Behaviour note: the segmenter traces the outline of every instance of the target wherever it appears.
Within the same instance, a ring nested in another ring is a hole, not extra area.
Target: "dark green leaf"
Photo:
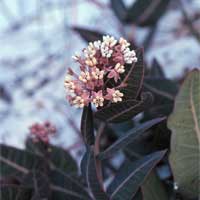
[[[173,101],[175,95],[176,95],[178,88],[176,83],[168,79],[162,78],[150,78],[146,77],[144,83],[144,88],[151,92],[155,95],[166,98],[172,101]]]
[[[74,27],[72,28],[75,32],[79,33],[82,38],[87,42],[92,42],[97,40],[101,40],[104,34],[96,31],[90,30],[84,28],[78,27]]]
[[[119,171],[115,178],[111,184],[108,189],[108,191],[111,195],[111,199],[118,200],[131,200],[134,196],[144,181],[145,179],[151,171],[163,157],[165,155],[166,151],[159,151],[146,156],[137,161],[133,163],[129,161],[123,164],[123,165]]]
[[[84,140],[86,144],[90,145],[94,144],[94,139],[95,141],[94,135],[93,114],[91,106],[91,104],[88,104],[90,105],[84,107],[82,115],[81,124],[81,132]]]
[[[109,200],[108,196],[107,195],[104,191],[103,187],[99,182],[97,174],[96,159],[94,154],[92,150],[88,151],[85,153],[88,154],[85,158],[87,158],[86,169],[86,179],[88,186],[96,200],[100,200],[98,199],[105,200]]]
[[[29,172],[27,171],[35,168],[38,167],[42,160],[41,158],[33,154],[23,150],[16,149],[16,148],[4,145],[0,145],[0,153],[1,151],[0,158],[0,164],[1,168],[0,172],[1,176],[12,175],[20,173],[24,174]]]
[[[85,200],[82,197],[82,195],[79,195],[76,191],[76,193],[70,190],[63,188],[59,186],[52,185],[52,199],[55,200],[53,199],[58,200],[56,199],[61,200]]]
[[[140,188],[132,199],[133,200],[147,200],[143,198],[143,194],[141,189]]]
[[[50,167],[54,169],[55,168],[63,171],[66,173],[76,173],[78,169],[77,170],[77,165],[75,161],[68,152],[63,149],[62,148],[51,145],[47,145],[49,146],[44,150],[42,142],[33,143],[32,140],[27,140],[26,145],[27,150],[38,155],[39,156],[44,158],[42,159],[48,160],[49,163],[50,161]],[[48,153],[48,157],[47,155]]]
[[[128,22],[132,22],[138,25],[145,26],[155,25],[155,24],[159,19],[165,12],[170,0],[137,0],[129,9],[127,13],[127,20]]]
[[[116,124],[117,123],[113,124],[109,124],[109,132],[111,132],[111,134],[115,136],[120,137],[124,135],[124,133],[128,132],[130,129],[134,128],[134,121],[130,119],[131,120],[128,120],[124,122]]]
[[[33,192],[31,200],[38,200],[49,199],[50,197],[50,192],[51,194],[50,187],[50,183],[48,175],[41,172],[37,170],[38,171],[34,170],[29,173],[30,174],[25,175],[22,182],[26,187],[33,188]]]
[[[137,138],[131,143],[126,147],[125,147],[123,151],[126,156],[129,160],[134,161],[141,157],[149,154],[153,152],[154,148],[153,143],[151,140],[149,142],[148,138],[145,138],[145,133],[144,135],[138,138]]]
[[[167,193],[163,184],[158,177],[154,171],[152,171],[149,175],[145,181],[142,186],[142,190],[144,198],[144,200],[169,200],[168,194]]]
[[[31,198],[32,193],[30,189],[20,186],[16,185],[0,185],[0,199],[3,200],[30,200]]]
[[[105,159],[110,157],[111,156],[119,150],[124,148],[125,147],[129,144],[133,142],[134,140],[140,136],[146,131],[153,126],[159,123],[165,119],[166,118],[158,118],[146,122],[136,127],[131,130],[126,134],[120,138],[112,145],[107,149],[104,152],[100,153],[98,157],[101,159]]]
[[[50,162],[53,168],[60,170],[66,173],[72,174],[76,174],[78,170],[76,162],[69,153],[65,150],[59,147],[54,146],[50,146],[49,149],[49,156]]]
[[[119,103],[112,104],[101,109],[95,113],[95,117],[100,119],[104,121],[116,123],[122,122],[132,118],[139,113],[143,112],[143,111],[151,105],[153,101],[153,98],[151,94],[149,93],[143,93],[142,96],[141,101],[135,100],[131,100],[123,101]]]
[[[71,191],[69,191],[65,189],[59,187],[55,187],[53,192],[52,195],[52,199],[55,200],[53,199],[58,200],[83,200],[82,197],[77,194],[77,193],[75,194]]]
[[[152,63],[150,72],[149,76],[151,77],[158,78],[165,78],[165,74],[164,73],[162,67],[159,62],[155,59],[153,59],[153,63]]]
[[[189,73],[180,90],[176,98],[175,102],[175,106],[173,112],[170,116],[168,122],[168,127],[172,130],[171,143],[171,149],[170,158],[169,158],[172,171],[174,177],[174,181],[177,183],[178,189],[183,196],[187,198],[198,198],[199,194],[200,182],[200,175],[199,171],[200,167],[200,153],[199,149],[200,145],[200,70],[195,70]]]
[[[173,107],[174,99],[175,96],[178,90],[178,84],[174,81],[172,81],[168,79],[160,77],[154,77],[150,76],[152,77],[146,77],[144,81],[144,91],[149,91],[153,94],[154,98],[154,100],[153,104],[144,114],[144,119],[147,120],[153,117],[155,117],[168,116],[171,112]]]
[[[43,142],[42,141],[32,142],[34,141],[30,138],[29,137],[26,141],[26,149],[30,152],[34,154],[37,154],[39,156],[44,156],[44,155],[47,151],[47,145]]]
[[[79,181],[79,180],[63,172],[55,171],[51,171],[50,177],[51,181],[54,186],[62,188],[65,192],[64,193],[66,194],[61,193],[60,195],[63,196],[68,195],[72,197],[70,198],[76,199],[87,200],[91,199],[87,192],[86,191],[84,187]],[[57,196],[59,195],[58,192],[59,194],[58,190],[57,192],[53,190],[53,191],[52,195],[56,197]]]
[[[140,49],[136,51],[136,55],[138,59],[138,61],[137,62],[132,64],[133,65],[126,66],[126,71],[123,75],[122,83],[123,82],[128,85],[121,90],[123,93],[126,100],[131,99],[129,100],[137,99],[138,95],[140,94],[143,82],[144,74],[144,70],[143,53],[143,49]]]
[[[123,22],[126,20],[127,10],[124,4],[123,0],[116,0],[118,1],[114,0],[111,0],[111,7],[115,14],[118,19]]]

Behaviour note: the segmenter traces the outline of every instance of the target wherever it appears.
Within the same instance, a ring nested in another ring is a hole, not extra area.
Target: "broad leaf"
[[[177,183],[178,189],[183,195],[187,197],[194,198],[199,195],[200,181],[200,175],[199,171],[200,167],[200,120],[200,70],[194,70],[188,75],[181,88],[176,98],[175,103],[174,110],[170,117],[168,123],[168,127],[172,130],[171,143],[171,147],[170,162],[174,177],[174,181]]]
[[[32,191],[29,189],[28,188],[16,185],[0,185],[0,199],[3,200],[30,200],[32,195]]]
[[[52,199],[59,200],[83,200],[82,198],[83,197],[78,194],[66,189],[60,187],[54,186],[56,187],[52,189],[55,190],[52,193]]]
[[[115,79],[105,79],[106,85],[105,83],[105,87],[107,87],[112,88],[120,85],[123,87],[119,90],[124,94],[123,98],[123,102],[125,100],[132,100],[137,99],[141,91],[142,86],[144,77],[144,72],[143,53],[143,49],[138,49],[137,51],[136,49],[137,62],[132,64],[128,64],[125,66],[125,70],[126,69],[124,73],[120,75],[120,82],[119,80],[116,84],[114,80]]]
[[[87,156],[85,156],[86,162],[87,160],[86,167],[86,179],[88,186],[96,200],[100,200],[98,199],[105,200],[109,200],[108,196],[107,195],[104,191],[103,187],[99,182],[97,173],[96,160],[95,156],[92,150],[89,150],[86,152]]]
[[[114,0],[111,0],[111,7],[115,14],[118,19],[123,22],[126,20],[127,12],[127,8],[126,8],[124,3],[123,0],[116,0],[118,1]]]
[[[52,167],[59,170],[66,172],[64,173],[72,174],[76,174],[78,170],[76,162],[69,153],[65,150],[61,148],[54,146],[50,146],[49,152],[50,154],[49,158],[50,162],[51,164],[52,162]]]
[[[55,168],[65,172],[66,173],[77,173],[77,165],[75,161],[68,152],[63,149],[52,145],[48,145],[48,146],[44,151],[43,143],[41,142],[33,143],[32,140],[27,140],[26,145],[27,150],[31,152],[36,154],[42,158],[40,159],[44,159],[50,162],[50,167],[54,169],[56,169]],[[47,157],[47,153],[48,155],[48,160]]]
[[[176,83],[168,79],[164,78],[150,78],[146,77],[144,81],[144,88],[146,88],[146,89],[159,97],[163,97],[168,99],[172,101],[173,101],[174,97],[177,92],[178,88]]]
[[[107,149],[104,152],[100,153],[98,157],[101,159],[109,158],[111,156],[119,150],[123,149],[124,148],[129,144],[133,142],[134,140],[140,136],[146,131],[153,126],[159,123],[165,119],[166,118],[158,118],[146,122],[140,125],[139,125],[131,130],[126,134],[124,135],[120,138],[112,145]]]
[[[155,25],[159,19],[165,12],[170,0],[136,0],[136,2],[128,9],[127,16],[127,20],[128,22],[132,22],[138,25],[142,26],[146,26]]]
[[[131,200],[145,200],[147,199],[144,199],[143,194],[141,189],[139,189],[135,195]]]
[[[85,29],[87,28],[76,27],[72,27],[72,28],[75,32],[79,33],[82,38],[87,42],[92,42],[97,40],[101,40],[104,34],[96,31]]]
[[[150,77],[159,78],[165,78],[165,75],[163,71],[162,67],[159,62],[155,59],[153,59],[153,63],[152,63],[149,75]]]
[[[144,157],[137,161],[132,163],[133,162],[128,161],[125,163],[123,165],[108,189],[108,191],[111,195],[111,199],[118,200],[131,200],[139,189],[140,187],[143,183],[145,179],[152,170],[163,157],[165,155],[166,151],[158,151],[160,152],[156,152]]]
[[[144,77],[144,68],[143,53],[143,49],[140,49],[136,51],[136,55],[138,59],[137,62],[132,64],[133,65],[126,66],[126,71],[123,75],[122,82],[128,85],[121,90],[123,93],[126,100],[131,99],[129,100],[136,99],[141,91],[142,86]]]
[[[139,113],[142,112],[152,104],[153,100],[152,95],[149,93],[143,93],[142,96],[141,101],[135,100],[129,100],[123,101],[119,103],[115,103],[105,107],[101,109],[95,113],[95,117],[100,119],[104,121],[116,123],[122,122],[128,120],[132,118]]]
[[[83,110],[81,122],[81,132],[84,140],[86,144],[90,145],[94,144],[94,139],[95,141],[94,135],[93,118],[93,114],[91,106],[91,104],[88,104],[90,105],[84,107]]]
[[[150,118],[155,117],[167,116],[172,112],[175,95],[176,95],[178,90],[178,86],[177,83],[168,79],[160,77],[146,77],[144,81],[144,91],[149,91],[153,94],[154,98],[154,100],[153,104],[145,113],[144,119],[147,120]]]
[[[56,171],[51,171],[50,176],[51,181],[53,185],[53,188],[61,188],[59,189],[64,191],[59,194],[58,190],[53,190],[52,195],[57,198],[54,199],[60,199],[57,197],[62,196],[64,200],[66,195],[67,196],[71,197],[71,199],[76,199],[87,200],[91,199],[84,187],[80,182],[73,177],[66,174],[67,173]]]
[[[51,186],[52,190],[52,199],[65,200],[84,200],[82,195],[78,194],[80,193],[74,192],[72,191],[59,186],[53,185]]]
[[[144,200],[169,200],[168,194],[167,193],[162,182],[160,180],[154,171],[152,171],[150,175],[149,175],[145,181],[142,186],[142,191],[144,198]]]
[[[31,200],[35,200],[50,199],[51,195],[50,183],[48,175],[44,173],[37,170],[33,170],[28,174],[24,176],[23,181],[23,185],[27,186],[25,187],[33,188],[33,191]]]
[[[4,145],[0,145],[0,164],[1,168],[0,172],[1,176],[12,175],[13,173],[13,175],[21,173],[28,173],[28,170],[30,170],[38,167],[42,161],[43,160],[39,157],[33,154],[23,150],[20,150],[16,148]]]

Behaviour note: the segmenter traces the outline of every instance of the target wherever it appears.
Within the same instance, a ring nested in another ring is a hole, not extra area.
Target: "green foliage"
[[[165,155],[166,151],[159,151],[161,152],[156,152],[138,160],[139,161],[133,162],[133,163],[129,161],[123,165],[119,172],[112,183],[111,184],[108,190],[111,195],[111,199],[121,200],[128,199],[126,200],[131,200],[134,195],[135,195],[139,188],[142,184],[147,176],[156,165],[163,157]]]
[[[133,5],[128,8],[125,7],[123,0],[111,0],[111,5],[113,10],[115,14],[122,23],[133,23],[140,26],[150,26],[155,25],[160,18],[165,12],[170,1],[171,0],[136,0],[133,4]]]
[[[177,182],[178,189],[184,196],[192,198],[198,197],[199,193],[200,183],[200,176],[199,172],[200,166],[200,148],[199,150],[200,142],[200,71],[195,70],[188,75],[181,88],[175,101],[175,105],[173,113],[170,116],[168,123],[169,128],[172,130],[171,145],[170,162],[174,177],[176,184]]]
[[[30,139],[27,142],[27,150],[21,150],[11,147],[3,145],[0,146],[1,152],[0,158],[1,166],[1,177],[4,177],[0,184],[1,190],[1,199],[6,199],[11,200],[16,199],[25,200],[56,199],[75,199],[79,200],[90,199],[90,197],[85,188],[83,184],[79,183],[77,168],[76,162],[73,159],[68,153],[60,148],[42,143],[32,143]],[[10,177],[10,181],[8,182],[9,179],[6,177]],[[77,178],[72,177],[76,176]]]
[[[107,122],[118,123],[123,122],[132,118],[146,109],[151,105],[153,100],[152,97],[151,93],[143,93],[141,96],[141,100],[126,100],[122,102],[117,103],[106,106],[100,110],[95,113],[95,117]]]
[[[169,198],[168,194],[167,193],[163,183],[160,180],[155,171],[152,171],[151,173],[145,181],[142,187],[142,190],[143,196],[145,200],[168,200]]]
[[[54,146],[50,145],[49,144],[47,148],[42,142],[33,143],[31,140],[27,140],[26,145],[27,151],[37,155],[41,159],[46,158],[47,153],[48,155],[48,160],[47,160],[51,168],[63,171],[67,173],[71,173],[71,174],[75,173],[76,174],[78,170],[76,162],[73,159],[70,154],[66,153],[66,151],[61,148]],[[63,159],[60,159],[61,158]]]
[[[147,130],[153,126],[164,120],[164,118],[160,118],[152,120],[151,120],[139,126],[132,129],[127,133],[123,136],[119,138],[116,142],[103,152],[98,155],[99,158],[102,159],[108,158],[110,157],[119,150],[120,150],[124,149],[127,145],[133,142],[136,138],[141,137],[142,134]]]

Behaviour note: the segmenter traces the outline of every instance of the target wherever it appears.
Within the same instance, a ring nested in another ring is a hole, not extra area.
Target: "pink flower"
[[[101,90],[97,92],[93,92],[93,100],[92,101],[95,106],[98,107],[100,106],[101,108],[103,106],[104,98],[102,92],[102,90]]]
[[[83,92],[83,94],[81,96],[84,101],[84,104],[87,105],[88,105],[88,104],[90,101],[90,96],[88,92]]]
[[[111,78],[115,78],[114,79],[116,83],[120,77],[118,72],[114,69],[110,70],[110,71],[107,77],[111,79]]]
[[[107,94],[104,98],[108,100],[110,100],[115,103],[122,101],[123,93],[122,93],[118,90],[107,88]]]
[[[107,96],[106,94],[105,99],[110,100],[114,99],[113,98],[113,95],[115,91],[115,89],[107,88]]]
[[[123,95],[118,89],[124,85],[120,82],[121,74],[126,71],[126,64],[131,64],[137,61],[136,54],[134,50],[130,50],[130,44],[123,37],[118,40],[108,35],[107,36],[103,36],[102,40],[95,41],[89,43],[87,47],[82,50],[84,56],[76,54],[72,57],[79,65],[80,73],[76,74],[71,68],[68,70],[68,74],[65,81],[65,88],[69,94],[67,98],[71,105],[73,105],[79,108],[82,108],[92,102],[96,107],[103,107],[105,99],[114,103],[118,102],[122,100]],[[111,88],[106,88],[109,79],[114,79],[115,85]],[[68,76],[70,74],[70,79]]]

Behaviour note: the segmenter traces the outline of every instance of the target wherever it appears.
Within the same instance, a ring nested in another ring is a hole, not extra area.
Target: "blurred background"
[[[128,9],[132,7],[134,0],[124,0],[124,5],[119,4],[122,1],[97,0],[0,0],[0,44],[1,48],[0,53],[0,143],[4,143],[23,148],[26,137],[28,133],[28,127],[35,122],[40,122],[48,120],[55,124],[58,130],[58,134],[51,142],[70,150],[76,149],[75,153],[78,153],[82,146],[79,129],[81,110],[72,108],[65,99],[66,93],[63,84],[65,75],[68,67],[76,68],[76,64],[72,62],[71,56],[77,51],[79,51],[87,44],[80,35],[80,32],[83,36],[84,31],[90,30],[112,35],[118,38],[122,36],[131,41],[138,47],[144,47],[145,51],[145,58],[147,66],[151,66],[152,61],[156,58],[162,67],[168,79],[181,79],[187,71],[193,68],[200,68],[200,0],[171,0],[163,10],[158,9],[152,10],[155,5],[149,7],[144,13],[140,13],[141,19],[152,12],[160,12],[159,20],[154,23],[142,25],[135,21],[127,23],[123,18],[123,9]],[[161,2],[158,0],[154,0],[153,2]]]

